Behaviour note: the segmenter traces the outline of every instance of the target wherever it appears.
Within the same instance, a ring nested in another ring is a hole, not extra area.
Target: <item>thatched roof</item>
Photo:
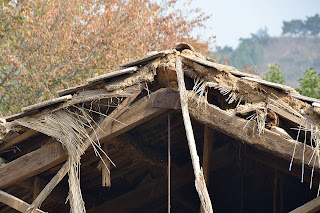
[[[59,91],[60,97],[23,108],[21,113],[3,118],[0,123],[0,155],[4,162],[0,168],[0,188],[28,202],[18,211],[24,211],[39,193],[35,190],[37,181],[43,185],[49,180],[59,183],[65,174],[69,172],[69,201],[73,212],[88,210],[92,212],[99,212],[104,208],[115,209],[125,199],[127,205],[151,211],[152,206],[149,202],[159,197],[152,194],[149,199],[133,202],[127,201],[134,198],[136,194],[155,187],[159,187],[166,183],[165,179],[167,166],[166,153],[168,128],[167,115],[171,115],[171,136],[173,143],[173,170],[178,170],[177,174],[173,174],[172,192],[194,180],[184,129],[186,125],[182,120],[180,100],[181,90],[177,76],[177,61],[181,61],[185,80],[187,106],[193,123],[193,130],[197,148],[203,155],[201,163],[206,171],[208,166],[205,162],[207,149],[200,141],[208,137],[202,128],[210,128],[209,132],[214,132],[215,138],[221,139],[217,148],[210,148],[216,160],[225,159],[221,153],[233,151],[231,143],[223,142],[226,138],[246,144],[254,150],[251,154],[255,160],[259,159],[256,153],[261,152],[261,156],[265,153],[276,158],[276,163],[287,162],[287,168],[293,169],[292,162],[302,165],[302,172],[292,171],[290,175],[302,177],[306,171],[316,178],[320,163],[319,148],[320,100],[302,96],[290,87],[266,81],[255,75],[241,72],[233,67],[216,63],[194,51],[190,45],[181,42],[172,49],[151,53],[140,59],[120,65],[120,70],[89,79],[86,84]],[[58,203],[61,209],[65,208],[63,201],[66,197],[66,189],[61,187],[60,191],[55,189],[43,204],[44,209],[55,211],[54,206]],[[102,192],[109,200],[96,194],[102,182],[106,186],[115,183],[111,188],[114,192]],[[163,188],[156,188],[161,196],[165,196],[166,192]],[[124,175],[129,186],[120,186]],[[78,174],[80,167],[81,158],[81,179]],[[220,166],[213,162],[216,171]],[[129,209],[118,207],[120,212]],[[136,182],[140,183],[138,188],[133,187]],[[208,175],[205,170],[204,175],[206,179]],[[215,208],[215,199],[211,200]],[[1,207],[10,212],[6,206]],[[39,201],[32,204],[42,204]],[[83,197],[85,204],[81,202]]]

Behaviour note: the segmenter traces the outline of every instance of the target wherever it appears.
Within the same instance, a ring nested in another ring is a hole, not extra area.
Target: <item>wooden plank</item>
[[[314,103],[312,102],[320,103],[320,100],[318,99],[305,96],[301,95],[297,93],[292,93],[294,94],[289,94],[290,96],[296,98],[300,100],[305,101],[309,103]]]
[[[299,125],[307,127],[307,125],[306,120],[305,120],[294,115],[273,105],[269,104],[271,105],[268,105],[268,108],[276,113],[282,117],[286,119],[291,121],[299,126]]]
[[[38,174],[64,161],[67,157],[67,153],[65,149],[63,149],[62,145],[58,142],[50,141],[53,142],[23,156],[4,165],[0,169],[0,188],[2,189],[33,176]]]
[[[312,155],[313,151],[312,147],[308,145],[305,146],[304,159],[303,156],[303,152],[304,148],[302,143],[292,140],[288,140],[282,137],[282,136],[267,129],[264,130],[264,133],[259,136],[257,132],[252,129],[257,127],[250,123],[246,125],[248,121],[244,119],[232,115],[211,104],[207,103],[205,111],[204,108],[197,104],[196,100],[190,99],[189,102],[189,111],[193,118],[202,123],[209,126],[217,131],[222,132],[228,135],[246,143],[252,145],[257,148],[271,153],[284,159],[290,160],[296,143],[296,150],[294,158],[297,163],[301,164],[301,162],[308,163]],[[319,165],[315,165],[315,168],[319,168]]]
[[[23,113],[24,112],[33,111],[44,107],[48,107],[48,106],[62,102],[68,101],[68,100],[72,99],[72,95],[68,95],[64,96],[56,98],[46,101],[36,104],[32,105],[22,108]]]
[[[30,205],[22,200],[1,190],[0,191],[0,202],[1,202],[17,210],[17,211],[25,213],[29,207]],[[39,209],[37,209],[33,212],[39,213],[43,213],[45,212]]]
[[[5,143],[0,145],[0,151],[6,150],[5,149],[15,145],[27,139],[28,138],[36,135],[40,133],[34,130],[29,130],[20,135]]]
[[[249,77],[242,77],[242,79],[244,79],[255,82],[260,83],[260,84],[274,88],[280,89],[284,91],[285,92],[289,93],[296,90],[292,89],[294,88],[285,85],[279,84],[272,82],[267,81],[262,79],[253,78]]]
[[[320,197],[318,197],[301,206],[289,212],[292,213],[315,213],[319,211],[320,211]]]
[[[63,96],[69,94],[75,93],[75,92],[88,87],[91,86],[91,85],[87,83],[87,84],[80,85],[76,86],[61,90],[57,91],[57,93],[59,96]]]
[[[150,53],[143,57],[133,61],[125,63],[119,66],[122,67],[128,67],[135,66],[148,63],[149,62],[157,58],[162,57],[168,54],[171,54],[175,51],[171,50],[165,50],[161,51],[155,51]]]
[[[136,66],[132,66],[134,67],[129,67],[125,69],[120,70],[112,72],[97,76],[98,77],[95,77],[87,79],[87,82],[90,84],[107,79],[121,75],[125,74],[132,73],[138,70],[138,67]]]
[[[59,142],[56,142],[49,145],[42,147],[0,167],[0,188],[4,188],[14,184],[19,181],[21,181],[38,174],[66,160],[68,156],[66,150],[64,150]],[[151,108],[151,104],[157,92],[150,95],[150,98],[146,97],[141,99],[135,103],[126,111],[121,114],[117,120],[121,122],[115,121],[109,118],[104,119],[105,122],[101,122],[100,128],[96,128],[96,133],[102,143],[128,131],[141,124],[165,112],[167,109]],[[163,91],[166,89],[162,89],[159,91]]]

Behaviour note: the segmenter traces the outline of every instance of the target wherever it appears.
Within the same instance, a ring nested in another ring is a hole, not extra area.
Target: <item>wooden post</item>
[[[33,200],[35,200],[40,193],[40,178],[37,176],[35,176],[33,183]]]
[[[171,182],[171,131],[170,116],[170,112],[168,112],[168,213],[172,212],[171,211],[171,186],[170,188]]]
[[[184,74],[182,68],[182,62],[178,57],[176,60],[176,70],[179,89],[182,114],[184,122],[185,129],[188,142],[188,144],[193,166],[195,178],[195,186],[205,213],[212,213],[213,211],[211,202],[205,182],[202,169],[200,166],[199,157],[197,153],[196,145],[190,118],[189,114],[188,105],[188,99],[186,93],[184,78]]]
[[[273,195],[273,213],[276,213],[277,209],[277,184],[278,180],[277,169],[274,169],[274,180]]]
[[[210,173],[211,164],[213,145],[215,140],[213,132],[212,132],[213,130],[209,128],[209,127],[205,125],[204,128],[204,135],[203,154],[203,162],[202,167],[203,165],[203,171],[205,180],[207,187],[209,187]],[[200,209],[200,213],[203,213],[204,211],[204,210],[201,204]]]

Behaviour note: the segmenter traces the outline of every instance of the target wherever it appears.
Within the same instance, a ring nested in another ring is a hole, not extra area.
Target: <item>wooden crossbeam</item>
[[[30,205],[22,200],[1,190],[0,191],[0,202],[1,202],[15,209],[20,212],[26,212]],[[36,209],[35,212],[38,213],[43,213],[45,212],[39,209]]]
[[[307,164],[311,157],[313,152],[313,148],[308,145],[305,146],[304,159],[303,156],[303,149],[304,151],[303,143],[300,143],[293,140],[288,140],[282,137],[282,136],[267,129],[264,130],[264,133],[259,136],[257,132],[258,131],[254,131],[255,125],[254,127],[253,123],[246,125],[248,121],[244,119],[229,114],[225,111],[214,105],[207,103],[206,106],[206,111],[193,99],[189,99],[189,111],[192,117],[201,123],[205,124],[214,129],[230,136],[253,146],[261,150],[266,151],[284,159],[289,160],[291,159],[295,144],[296,144],[296,150],[294,158],[294,162],[296,162],[301,165],[301,162]],[[318,164],[314,167],[319,168]]]
[[[10,186],[19,181],[21,181],[38,174],[66,160],[68,155],[66,150],[62,148],[61,144],[58,142],[54,142],[50,144],[40,148],[4,165],[0,169],[0,189]],[[112,121],[108,126],[102,125],[97,129],[96,133],[101,142],[102,143],[128,131],[141,124],[158,116],[166,111],[166,109],[156,108],[151,107],[153,100],[156,96],[157,92],[153,92],[149,97],[145,97],[134,103],[124,112],[119,116],[117,120],[122,122]],[[166,92],[166,89],[160,89],[158,92]]]

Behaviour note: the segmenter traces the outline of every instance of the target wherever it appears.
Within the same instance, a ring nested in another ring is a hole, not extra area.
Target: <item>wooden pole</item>
[[[211,164],[212,155],[213,145],[215,140],[214,135],[212,131],[206,124],[204,127],[204,136],[203,155],[203,171],[206,184],[207,187],[209,187],[210,174]],[[200,213],[203,213],[204,211],[204,210],[201,204],[200,209]]]
[[[172,212],[171,211],[171,131],[170,116],[170,112],[168,112],[168,213]]]
[[[16,197],[1,190],[0,191],[0,202],[5,204],[15,209],[20,212],[26,212],[30,205],[22,200]],[[43,213],[45,212],[38,209],[35,209],[35,212],[38,213]]]
[[[205,182],[202,169],[200,166],[199,157],[197,153],[196,145],[190,118],[188,109],[188,105],[185,85],[184,78],[184,74],[182,68],[182,62],[178,57],[176,60],[176,70],[179,89],[182,114],[184,122],[185,129],[188,142],[188,144],[193,166],[195,178],[195,186],[205,213],[212,213],[213,211],[211,202]]]

